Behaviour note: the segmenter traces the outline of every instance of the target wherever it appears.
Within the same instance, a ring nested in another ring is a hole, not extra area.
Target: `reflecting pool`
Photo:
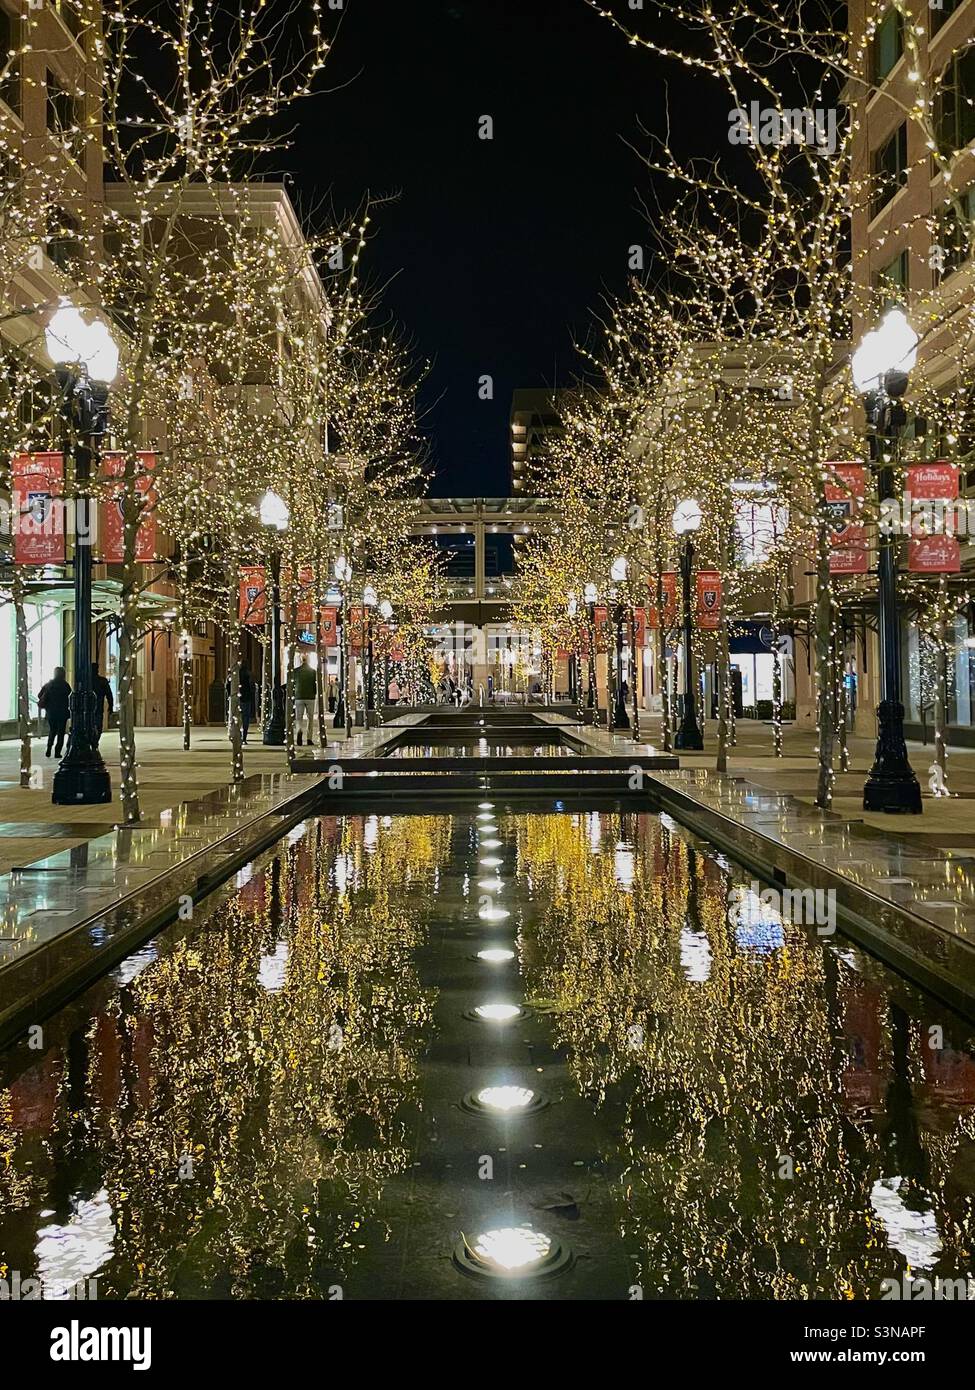
[[[397,745],[385,755],[390,758],[473,757],[497,758],[502,757],[565,757],[574,751],[565,746],[557,739],[526,742],[509,741],[502,735],[496,735],[460,740],[455,738],[448,742],[428,741]]]
[[[97,1297],[256,1298],[668,1298],[876,1298],[904,1274],[958,1280],[971,1271],[975,1182],[975,1059],[967,1026],[837,934],[785,922],[747,874],[664,815],[613,808],[588,811],[510,810],[496,797],[454,814],[318,817],[307,821],[195,913],[149,943],[0,1060],[0,1262],[57,1295],[66,1284],[97,1280]]]

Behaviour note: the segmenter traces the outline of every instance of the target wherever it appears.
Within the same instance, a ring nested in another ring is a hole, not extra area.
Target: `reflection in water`
[[[535,739],[527,743],[510,743],[502,739],[482,737],[449,743],[431,743],[401,744],[390,750],[385,756],[389,758],[407,758],[422,759],[441,757],[461,758],[470,757],[569,757],[573,751],[554,738],[550,743]]]
[[[903,1271],[955,1279],[971,1270],[975,1177],[975,1066],[967,1037],[951,1016],[846,942],[783,922],[765,900],[749,898],[744,874],[660,815],[514,814],[485,802],[479,815],[321,818],[292,833],[277,854],[242,871],[208,913],[153,940],[46,1027],[47,1051],[9,1053],[0,1082],[0,1269],[55,1283],[97,1277],[99,1297],[323,1297],[394,1235],[388,1186],[416,1163],[419,1082],[434,1035],[435,988],[421,985],[417,955],[437,930],[479,927],[464,956],[488,974],[468,1007],[491,1042],[552,1031],[592,1117],[616,1199],[618,1232],[647,1298],[872,1298]],[[530,1109],[535,1093],[499,1079],[477,1093],[483,1109]],[[436,1130],[441,1095],[427,1087],[425,1125]],[[495,870],[503,877],[503,909],[482,894]],[[472,1154],[482,1151],[485,1118],[470,1117]],[[445,1213],[459,1219],[446,1173],[439,1174]],[[578,1266],[579,1288],[601,1276],[595,1260]],[[543,1017],[522,1020],[525,1000],[545,1001]],[[530,1146],[534,1119],[518,1118]]]
[[[408,1163],[409,1103],[433,1002],[419,988],[412,962],[424,925],[401,899],[412,881],[428,882],[447,845],[445,822],[414,817],[390,822],[378,838],[363,819],[324,820],[267,865],[237,878],[237,892],[212,918],[178,940],[163,938],[125,962],[96,1012],[0,1092],[2,1247],[5,1265],[51,1280],[98,1275],[98,1296],[319,1296],[341,1277],[381,1215],[377,1209],[383,1181]]]
[[[761,914],[728,914],[729,896],[744,876],[656,817],[562,816],[524,818],[518,829],[520,864],[545,908],[528,943],[527,991],[572,1006],[552,1018],[577,1083],[605,1119],[605,1158],[617,1176],[622,1226],[647,1296],[722,1298],[880,1297],[883,1281],[905,1270],[956,1278],[971,1272],[975,1178],[975,1060],[957,1021],[856,950],[783,922],[763,906]],[[632,866],[619,874],[624,849]]]

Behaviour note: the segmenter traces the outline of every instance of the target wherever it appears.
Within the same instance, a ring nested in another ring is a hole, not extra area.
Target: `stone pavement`
[[[112,730],[102,738],[101,750],[112,775],[115,800],[109,805],[74,807],[56,806],[51,803],[51,786],[58,760],[44,758],[46,739],[33,742],[33,765],[37,785],[26,790],[19,786],[19,744],[13,741],[0,741],[0,872],[74,846],[114,828],[120,818],[118,734]],[[194,800],[227,785],[230,773],[230,744],[222,727],[209,726],[192,730],[191,750],[183,751],[181,728],[146,728],[137,730],[140,794],[144,823],[157,824],[161,813],[183,801]],[[264,748],[259,741],[247,745],[244,751],[245,774],[288,771],[284,748]]]
[[[837,774],[832,809],[838,816],[860,820],[898,838],[906,836],[919,843],[944,848],[975,849],[975,749],[948,749],[948,783],[953,795],[949,798],[935,798],[928,790],[929,767],[933,761],[933,746],[909,743],[909,758],[923,790],[923,814],[919,816],[865,813],[862,808],[862,789],[874,756],[874,740],[850,737],[849,744],[851,771]],[[817,769],[813,733],[784,726],[784,756],[777,760],[772,753],[772,726],[743,718],[737,722],[737,745],[729,752],[728,771],[731,776],[742,777],[763,789],[790,795],[813,807],[815,799]],[[704,753],[679,752],[682,769],[714,769],[717,740],[717,725],[710,721],[706,727]],[[641,718],[641,737],[660,748],[660,720],[647,716]],[[633,747],[632,738],[615,735],[612,742]]]

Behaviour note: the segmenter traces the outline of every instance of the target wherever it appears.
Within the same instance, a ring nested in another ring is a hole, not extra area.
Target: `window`
[[[82,31],[81,0],[54,0],[53,7],[64,25],[75,38],[79,38]]]
[[[61,83],[55,74],[48,70],[47,83],[46,123],[48,131],[58,139],[69,156],[79,162],[84,149],[83,120],[83,104],[79,97],[67,90]]]
[[[0,98],[15,114],[20,115],[20,76],[17,63],[7,58],[7,53],[20,47],[20,23],[19,18],[11,14],[0,4],[0,84]]]
[[[935,34],[955,11],[959,9],[964,0],[929,0],[929,7],[931,18],[931,33]]]
[[[947,156],[975,141],[975,49],[968,48],[955,57],[942,76],[935,107],[935,120],[939,143],[942,153]]]
[[[873,57],[874,81],[880,83],[886,78],[901,57],[903,50],[902,18],[898,9],[891,8],[877,26],[873,42]]]
[[[55,265],[67,275],[75,277],[82,260],[81,225],[73,215],[63,209],[54,209],[49,213],[46,246],[48,256]]]
[[[961,219],[953,205],[945,210],[939,218],[937,243],[932,247],[933,268],[944,280],[968,258],[975,238],[975,189],[970,189],[960,196],[962,208]]]
[[[906,292],[909,286],[909,255],[906,249],[898,254],[874,276],[874,288],[882,298],[884,309],[895,304],[903,304]]]
[[[903,122],[873,155],[873,167],[874,191],[870,215],[874,217],[907,181],[907,124]]]

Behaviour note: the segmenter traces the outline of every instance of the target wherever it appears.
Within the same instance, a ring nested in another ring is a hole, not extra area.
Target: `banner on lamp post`
[[[824,486],[824,499],[835,530],[841,530],[859,515],[866,495],[867,470],[864,464],[852,462],[831,462],[824,465],[829,477]]]
[[[869,567],[869,551],[866,530],[862,524],[853,524],[846,527],[833,536],[829,556],[829,570],[832,575],[858,575],[867,574]]]
[[[722,584],[720,572],[713,570],[699,570],[696,577],[697,613],[697,627],[706,630],[716,630],[720,625],[721,614]]]
[[[14,562],[21,565],[63,564],[66,558],[64,526],[65,510],[60,500],[64,492],[64,461],[62,453],[45,452],[33,454],[21,454],[13,457],[11,466],[12,522],[14,533]]]
[[[295,624],[299,629],[307,630],[312,628],[315,620],[314,581],[314,569],[309,565],[304,565],[299,568],[296,590],[293,596],[295,604]],[[290,603],[292,582],[290,567],[284,567],[281,572],[280,586],[283,595],[287,595]]]
[[[246,626],[265,626],[267,611],[265,573],[264,567],[245,567],[240,571],[239,590],[239,620]]]
[[[661,583],[663,599],[663,628],[668,630],[676,625],[678,619],[677,596],[677,574],[673,571],[661,573]],[[656,602],[647,609],[647,626],[655,630],[660,627],[660,615]],[[656,595],[656,581],[650,581],[648,585],[651,594]]]
[[[338,611],[335,607],[325,606],[320,609],[320,620],[323,644],[327,648],[333,648],[338,646],[338,625],[337,621]]]
[[[920,537],[912,537],[908,544],[908,568],[910,572],[931,574],[956,573],[961,569],[959,541],[956,537],[939,533]]]
[[[959,470],[957,466],[946,461],[937,461],[929,463],[909,465],[906,471],[907,490],[913,501],[955,501],[959,494]]]
[[[125,496],[123,484],[125,469],[125,456],[107,452],[100,460],[103,489],[99,543],[100,560],[107,564],[124,564],[124,508]],[[138,455],[135,488],[140,509],[140,518],[136,537],[135,560],[141,564],[155,561],[157,536],[155,512],[156,497],[152,477],[156,464],[155,453],[142,451]]]
[[[638,649],[646,646],[647,623],[647,617],[646,610],[642,607],[633,609],[633,624],[635,645]]]

